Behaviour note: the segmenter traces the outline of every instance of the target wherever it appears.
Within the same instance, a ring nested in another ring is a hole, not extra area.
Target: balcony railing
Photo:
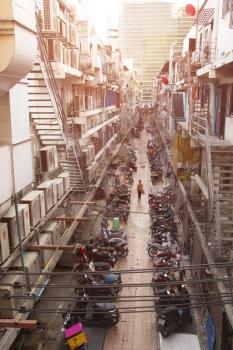
[[[194,64],[198,65],[203,66],[210,63],[215,59],[216,49],[216,43],[210,42],[205,42],[207,43],[202,43],[202,45],[192,53],[191,63]],[[198,42],[197,45],[198,47]]]

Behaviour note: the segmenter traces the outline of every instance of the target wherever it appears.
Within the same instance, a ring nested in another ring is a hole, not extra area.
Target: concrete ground
[[[156,185],[152,187],[150,179],[150,171],[146,153],[147,137],[146,131],[144,130],[140,139],[133,140],[137,151],[137,163],[138,169],[134,176],[134,182],[131,197],[130,213],[126,228],[128,236],[129,248],[129,252],[128,257],[120,260],[115,269],[130,269],[151,268],[152,264],[146,251],[150,221],[150,217],[148,213],[148,192],[159,190]],[[144,349],[149,350],[153,350],[157,349],[157,343],[156,320],[155,313],[144,312],[146,313],[122,313],[120,321],[117,326],[108,329],[103,350],[139,350]],[[132,296],[153,295],[153,290],[149,287],[133,287],[129,288],[124,288],[119,296]],[[151,274],[133,274],[122,275],[123,283],[136,283],[151,282]],[[153,306],[153,301],[148,302],[117,302],[119,307]],[[143,181],[145,193],[139,202],[137,198],[136,185],[139,179]]]

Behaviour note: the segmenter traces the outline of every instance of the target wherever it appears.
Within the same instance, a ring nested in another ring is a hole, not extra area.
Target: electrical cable
[[[120,313],[124,313],[124,310],[147,309],[150,307],[153,312],[161,312],[165,313],[167,308],[176,307],[178,308],[182,307],[184,309],[196,309],[205,307],[216,306],[220,306],[228,304],[233,305],[233,299],[228,299],[223,301],[210,301],[202,304],[198,303],[197,304],[184,302],[182,303],[172,304],[164,303],[160,302],[160,303],[156,305],[147,306],[117,307],[116,308]],[[59,313],[63,314],[67,313],[78,314],[83,311],[91,311],[97,314],[102,314],[107,311],[100,310],[100,307],[95,308],[93,307],[87,308],[71,309],[73,310],[67,309],[60,310],[56,309],[37,309],[29,308],[29,309],[21,307],[22,308],[1,308],[0,311],[13,311],[21,313],[27,313],[31,312],[40,313],[53,313],[57,314]],[[164,307],[164,311],[160,309]],[[88,301],[87,302],[88,304],[92,304]]]
[[[205,302],[207,300],[211,300],[220,299],[233,296],[233,294],[229,292],[229,293],[204,294],[198,294],[176,295],[171,296],[164,294],[158,294],[156,292],[153,295],[137,296],[102,295],[90,295],[88,296],[91,303],[98,302],[101,300],[108,301],[113,299],[120,303],[122,302],[126,303],[127,302],[131,303],[136,302],[141,302],[156,301],[160,296],[164,302],[164,300],[169,301],[176,299],[182,298],[182,296],[187,296],[194,300],[197,300]],[[52,296],[40,297],[39,300],[54,301],[76,301],[83,296],[77,295],[75,296],[62,296],[56,297]],[[9,295],[3,298],[7,300],[11,299],[36,300],[38,296],[14,295]]]
[[[233,281],[233,277],[223,277],[225,278],[203,279],[200,280],[196,279],[182,281],[178,280],[172,280],[168,282],[151,282],[129,283],[122,283],[118,285],[121,287],[125,287],[129,288],[134,287],[146,287],[161,286],[182,285],[182,284],[186,285],[199,283],[199,284],[220,282],[229,282]],[[7,283],[0,282],[0,286],[10,286],[16,288],[14,289],[18,289],[22,287],[33,288],[41,288],[45,287],[50,288],[83,288],[83,284],[55,284],[54,283],[48,284],[43,283],[41,284],[34,282],[36,283]],[[94,284],[85,284],[85,288],[95,289],[98,288],[104,288],[108,289],[113,287],[113,285],[101,284],[96,283],[98,284],[92,285]]]
[[[170,271],[189,270],[201,269],[218,268],[222,268],[226,267],[233,268],[233,262],[229,262],[229,263],[197,264],[188,265],[184,266],[170,266],[151,268],[138,269],[116,270],[112,270],[106,271],[108,270],[94,271],[65,271],[31,272],[27,272],[11,270],[7,268],[0,269],[0,275],[27,275],[31,276],[36,275],[73,275],[84,275],[82,274],[91,275],[101,275],[101,274],[105,275],[109,273],[121,274],[136,273],[146,273],[153,272],[157,273],[172,270]]]

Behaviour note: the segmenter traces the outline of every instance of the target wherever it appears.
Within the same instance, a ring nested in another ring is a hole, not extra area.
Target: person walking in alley
[[[143,185],[141,181],[140,179],[137,185],[138,199],[139,201],[141,198],[141,194],[144,193]]]

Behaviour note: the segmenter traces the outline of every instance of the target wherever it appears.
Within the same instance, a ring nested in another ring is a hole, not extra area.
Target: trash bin
[[[112,223],[112,229],[115,231],[119,231],[120,229],[120,219],[118,217],[114,217]]]

